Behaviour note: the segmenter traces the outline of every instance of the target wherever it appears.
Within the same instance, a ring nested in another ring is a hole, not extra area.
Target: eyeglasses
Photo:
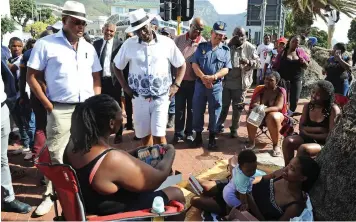
[[[71,23],[78,26],[80,25],[84,26],[88,26],[87,25],[86,21],[80,20],[75,18],[71,18]]]

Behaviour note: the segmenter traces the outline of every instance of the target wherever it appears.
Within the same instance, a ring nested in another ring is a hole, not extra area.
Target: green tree
[[[316,37],[318,40],[317,46],[325,48],[327,48],[327,42],[328,36],[327,32],[326,32],[315,27],[312,27],[310,33],[309,37],[310,36]]]
[[[32,24],[26,26],[24,30],[26,32],[31,32],[32,37],[37,38],[38,38],[40,34],[44,31],[45,31],[49,24],[39,21],[37,22],[36,22]]]
[[[211,33],[212,27],[206,26],[205,25],[203,32],[202,30],[202,35],[206,40],[209,39],[210,39],[211,35]]]
[[[1,20],[1,36],[6,33],[8,32],[10,33],[16,30],[16,28],[14,22],[11,18],[7,17],[2,17]]]
[[[299,34],[304,34],[308,35],[311,29],[311,26],[316,16],[320,16],[326,22],[326,19],[323,13],[325,11],[321,10],[327,5],[325,4],[330,4],[334,8],[349,17],[354,17],[356,14],[356,2],[353,0],[327,0],[329,1],[323,0],[284,0],[283,2],[286,7],[292,10],[294,16],[294,20],[296,25],[296,32]]]
[[[351,21],[350,29],[348,31],[348,38],[350,42],[356,42],[356,18]]]
[[[286,38],[290,38],[292,36],[296,34],[296,25],[295,25],[293,13],[290,11],[288,11],[286,15],[285,24],[285,28],[284,35]]]
[[[22,26],[24,28],[25,28],[28,22],[32,17],[33,16],[35,16],[36,12],[36,8],[35,1],[33,0],[10,0],[10,9],[11,15],[15,22]]]

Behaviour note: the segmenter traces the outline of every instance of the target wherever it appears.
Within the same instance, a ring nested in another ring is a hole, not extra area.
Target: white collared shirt
[[[160,96],[168,93],[169,88],[172,84],[171,65],[177,68],[182,66],[185,62],[185,58],[172,39],[158,34],[154,34],[154,39],[149,43],[141,42],[137,36],[130,38],[124,42],[114,60],[115,65],[118,69],[123,70],[129,62],[129,72],[128,83],[131,89],[140,95],[147,96]]]
[[[328,18],[328,26],[332,26],[336,24],[335,23],[337,19],[337,14],[336,10],[330,10],[332,11],[328,12],[329,17]]]
[[[103,55],[106,57],[104,61],[103,68],[103,77],[111,77],[111,68],[110,70],[111,64],[111,57],[112,53],[113,41],[114,38],[111,39],[107,41],[107,45],[106,55]],[[104,48],[106,41],[106,40],[103,39],[103,44],[101,48],[100,55],[103,56],[101,54]]]
[[[63,103],[74,103],[83,102],[88,98],[94,95],[93,84],[93,78],[92,73],[101,71],[101,66],[96,52],[93,46],[82,38],[79,41],[77,51],[75,51],[73,47],[64,35],[62,29],[58,33],[44,37],[37,41],[33,49],[27,66],[38,71],[44,71],[47,88],[47,96],[51,101]]]
[[[6,96],[5,89],[3,80],[1,77],[0,90],[0,97],[1,103],[5,101],[7,98],[7,94]]]

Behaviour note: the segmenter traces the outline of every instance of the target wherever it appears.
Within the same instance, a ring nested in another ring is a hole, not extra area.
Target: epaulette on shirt
[[[230,51],[230,48],[227,46],[226,45],[222,45],[222,48],[225,50]]]
[[[202,42],[200,43],[199,43],[198,47],[200,51],[201,49],[201,52],[203,55],[207,53],[206,52],[207,42]]]

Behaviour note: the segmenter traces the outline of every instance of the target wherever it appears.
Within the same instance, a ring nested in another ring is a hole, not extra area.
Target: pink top
[[[206,42],[206,40],[201,36],[200,36],[194,40],[194,41],[189,38],[189,33],[187,33],[176,37],[174,41],[179,49],[182,53],[186,61],[186,71],[183,80],[192,81],[196,80],[196,76],[192,68],[192,66],[190,62],[189,62],[191,57],[195,55],[194,54],[196,50],[198,45],[202,42]]]

